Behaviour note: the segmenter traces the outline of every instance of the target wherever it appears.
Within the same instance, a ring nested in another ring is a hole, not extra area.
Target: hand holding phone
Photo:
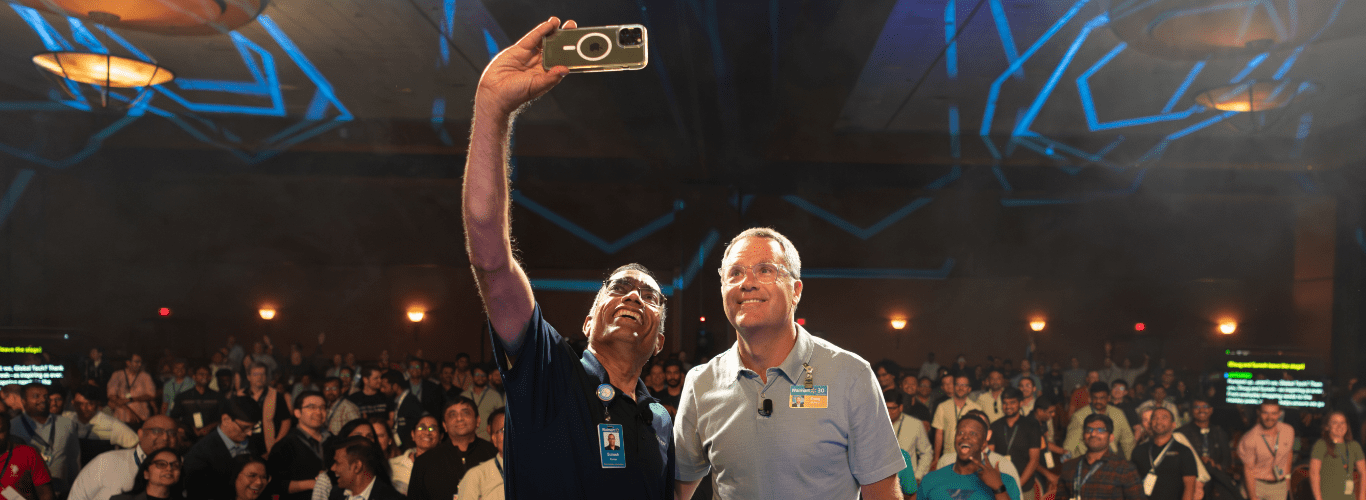
[[[542,67],[547,70],[557,66],[564,66],[572,72],[590,72],[632,70],[644,68],[648,63],[648,36],[645,26],[637,24],[557,30],[542,41]]]

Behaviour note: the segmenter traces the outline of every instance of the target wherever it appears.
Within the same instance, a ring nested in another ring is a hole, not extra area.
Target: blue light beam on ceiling
[[[946,71],[949,79],[958,79],[958,68],[957,43],[955,36],[957,31],[956,18],[956,0],[947,0],[944,11],[945,41],[948,45],[946,49],[945,56]]]
[[[1076,81],[1081,102],[1088,126],[1091,132],[1118,128],[1144,125],[1161,122],[1185,119],[1202,110],[1202,106],[1194,105],[1182,112],[1171,113],[1170,109],[1184,94],[1195,77],[1204,66],[1204,62],[1198,62],[1182,84],[1172,96],[1162,112],[1156,115],[1106,122],[1100,122],[1097,115],[1096,105],[1089,82],[1090,78],[1124,50],[1128,45],[1123,41],[1079,76]]]
[[[666,214],[629,233],[616,241],[609,242],[548,208],[527,197],[515,189],[512,193],[512,200],[523,207],[543,217],[574,235],[598,248],[607,254],[614,254],[628,246],[635,243],[673,223],[677,213],[682,207],[682,201],[676,202],[672,210]]]
[[[1079,0],[1062,16],[1037,40],[999,75],[994,81],[988,94],[982,124],[978,132],[984,142],[991,143],[989,136],[992,124],[994,120],[1002,86],[1008,78],[1022,67],[1024,63],[1036,53],[1067,24],[1071,21],[1090,0]]]
[[[0,227],[3,227],[9,216],[17,205],[18,202],[35,173],[33,169],[21,169],[11,181],[8,188],[0,199]]]
[[[676,289],[683,290],[687,288],[699,273],[705,262],[706,257],[710,254],[719,240],[719,232],[713,228],[706,234],[693,258],[689,260],[682,274],[674,279],[673,284]]]
[[[1054,70],[1028,110],[1014,128],[1011,136],[1019,136],[1029,129],[1044,104],[1061,78],[1066,68],[1071,64],[1082,44],[1094,30],[1106,25],[1109,21],[1108,14],[1101,14],[1086,23],[1077,37],[1069,47],[1065,54]]]
[[[905,205],[899,208],[867,228],[860,227],[796,195],[784,195],[782,199],[802,209],[863,240],[867,240],[919,209],[932,202],[934,198],[930,196],[917,197]],[[948,173],[925,187],[929,190],[938,190],[961,177],[961,167],[955,166]]]

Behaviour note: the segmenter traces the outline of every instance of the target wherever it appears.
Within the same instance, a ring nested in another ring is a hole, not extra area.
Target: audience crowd
[[[184,499],[245,500],[502,499],[505,392],[497,369],[460,354],[452,362],[430,362],[418,351],[398,361],[382,350],[376,360],[360,364],[354,354],[323,355],[325,335],[311,353],[291,344],[286,363],[277,362],[269,336],[244,347],[232,337],[208,359],[193,363],[166,350],[152,366],[135,352],[114,366],[97,347],[71,369],[64,384],[4,386],[0,438],[6,443],[0,489],[30,500]],[[1115,358],[1107,342],[1103,366],[1089,370],[1075,358],[1036,364],[1032,342],[1018,363],[990,355],[979,361],[961,353],[947,365],[939,365],[933,352],[917,367],[886,359],[873,364],[893,432],[908,467],[899,475],[902,491],[926,499],[980,500],[1107,499],[1235,500],[1240,499],[1366,500],[1360,478],[1366,476],[1366,458],[1356,438],[1366,434],[1366,388],[1353,382],[1321,409],[1283,406],[1273,400],[1242,406],[1224,403],[1222,374],[1189,374],[1148,359]],[[690,363],[684,353],[672,353],[646,365],[641,380],[671,415],[677,411]]]

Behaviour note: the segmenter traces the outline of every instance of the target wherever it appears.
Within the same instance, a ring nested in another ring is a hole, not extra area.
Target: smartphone
[[[543,39],[542,44],[543,53],[542,62],[543,68],[547,70],[556,66],[565,66],[572,72],[593,72],[643,69],[648,63],[648,36],[645,26],[637,24],[567,29],[562,29]]]

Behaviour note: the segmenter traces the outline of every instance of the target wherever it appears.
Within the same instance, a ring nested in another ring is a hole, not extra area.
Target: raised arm
[[[496,333],[510,351],[517,351],[523,340],[522,335],[534,306],[529,280],[513,256],[509,218],[509,144],[513,117],[525,105],[548,91],[569,73],[565,67],[556,67],[549,71],[541,69],[541,40],[556,30],[560,20],[551,17],[495,57],[483,72],[475,96],[475,106],[462,195],[462,207],[467,251],[481,298]],[[575,28],[575,22],[568,21],[564,28]]]

